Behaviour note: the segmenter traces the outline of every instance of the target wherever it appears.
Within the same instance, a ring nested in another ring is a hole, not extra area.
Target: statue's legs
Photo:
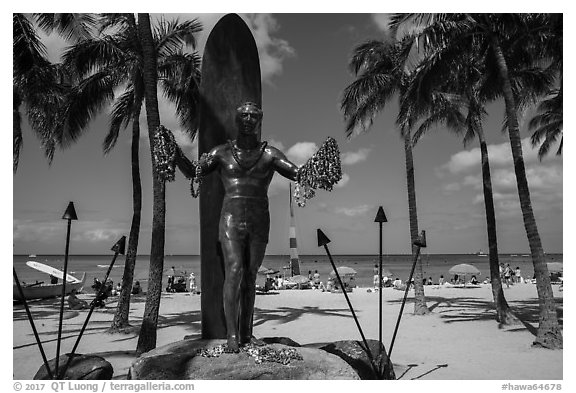
[[[265,242],[251,241],[249,247],[249,264],[245,270],[242,285],[240,304],[240,324],[239,328],[240,340],[240,344],[246,344],[252,342],[253,313],[255,301],[256,283],[257,274],[264,258],[267,245]]]
[[[240,302],[240,290],[245,269],[244,264],[245,246],[243,241],[226,239],[221,241],[222,249],[224,258],[225,276],[224,287],[223,291],[224,311],[226,321],[227,335],[227,343],[230,350],[235,352],[239,352],[239,337],[238,326]]]

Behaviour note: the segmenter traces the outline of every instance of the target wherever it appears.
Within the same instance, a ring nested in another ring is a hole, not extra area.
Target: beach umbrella
[[[278,270],[271,269],[264,266],[261,266],[258,270],[258,274],[266,275],[271,274],[275,274],[279,272]]]
[[[457,274],[458,275],[480,275],[480,271],[474,266],[469,264],[458,264],[449,269],[449,273],[453,275]]]
[[[349,277],[354,276],[358,273],[352,268],[344,266],[340,266],[342,267],[337,267],[338,274],[342,277]],[[330,274],[330,277],[335,278],[336,274],[333,270]]]
[[[290,282],[292,282],[298,284],[305,284],[309,282],[309,278],[301,275],[294,275],[296,276],[289,277],[286,279]]]
[[[558,273],[563,272],[563,263],[559,262],[550,262],[546,264],[550,273]]]
[[[388,269],[383,267],[382,270],[382,277],[391,277],[395,275],[391,272],[392,271]]]

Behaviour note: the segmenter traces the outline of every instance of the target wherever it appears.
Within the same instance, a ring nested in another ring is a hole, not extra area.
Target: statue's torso
[[[220,175],[225,191],[225,198],[256,198],[267,199],[268,188],[274,174],[274,167],[273,163],[274,157],[273,151],[268,147],[246,151],[238,149],[234,151],[230,144],[226,144],[221,147],[217,154]]]

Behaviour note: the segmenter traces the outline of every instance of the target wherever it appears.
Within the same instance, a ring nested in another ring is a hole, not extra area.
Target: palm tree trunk
[[[409,214],[410,234],[413,257],[416,253],[417,247],[413,245],[418,237],[418,222],[416,200],[412,146],[410,131],[405,131],[404,135],[405,157],[408,196]],[[429,313],[425,297],[423,281],[423,275],[421,258],[419,256],[414,273],[414,288],[415,294],[414,315],[424,315]],[[408,281],[405,285],[411,285]]]
[[[540,307],[539,325],[536,339],[534,344],[548,348],[562,348],[563,344],[562,333],[559,326],[549,273],[546,263],[540,237],[532,208],[530,195],[524,163],[515,101],[512,90],[506,61],[497,37],[492,35],[492,44],[496,59],[499,75],[501,79],[503,92],[508,120],[508,130],[517,182],[517,186],[524,224],[528,239],[537,283],[537,289]]]
[[[157,95],[157,67],[156,56],[151,29],[149,14],[138,14],[138,24],[143,56],[143,75],[145,90],[145,101],[152,161],[153,191],[153,210],[152,233],[150,256],[149,282],[145,307],[139,338],[136,351],[139,355],[156,347],[158,317],[162,286],[162,276],[164,260],[165,228],[165,183],[158,175],[153,153],[154,145],[153,140],[155,132],[160,124]]]
[[[117,331],[129,327],[129,314],[131,293],[137,254],[141,217],[142,201],[142,191],[139,162],[139,151],[140,129],[139,117],[142,100],[138,95],[138,89],[136,89],[134,100],[135,106],[133,118],[131,154],[132,183],[133,191],[133,215],[122,282],[122,287],[115,316],[114,317],[110,331]]]
[[[486,141],[482,130],[479,126],[476,132],[480,143],[481,157],[481,163],[483,182],[483,190],[485,206],[487,227],[487,232],[489,247],[489,261],[491,277],[491,284],[496,310],[496,320],[502,325],[507,325],[517,323],[517,319],[511,311],[507,302],[504,296],[500,274],[495,213],[490,169],[488,151]]]

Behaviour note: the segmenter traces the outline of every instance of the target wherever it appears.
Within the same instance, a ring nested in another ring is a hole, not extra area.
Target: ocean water
[[[482,272],[477,279],[482,280],[490,275],[488,257],[471,254],[422,254],[422,261],[424,277],[432,277],[433,282],[437,283],[440,276],[449,277],[448,270],[453,266],[460,263],[472,264]],[[112,260],[112,255],[71,255],[68,259],[68,273],[80,278],[84,271],[86,275],[86,285],[84,291],[89,293],[94,277],[103,280]],[[27,266],[25,261],[32,260],[46,264],[62,270],[64,263],[64,255],[38,255],[31,257],[27,255],[13,255],[13,265],[21,281],[32,283],[36,281],[49,281],[48,276]],[[348,266],[358,271],[355,280],[359,287],[371,287],[373,283],[373,270],[379,259],[378,255],[333,255],[336,266]],[[167,283],[167,278],[171,273],[171,267],[174,266],[176,271],[188,274],[193,271],[197,278],[197,284],[201,282],[200,256],[196,255],[173,255],[164,257],[164,288]],[[325,283],[332,268],[327,255],[300,255],[301,274],[307,276],[309,271],[313,273],[317,270]],[[412,255],[383,255],[383,267],[393,272],[393,278],[397,277],[404,281],[408,278],[412,264]],[[531,257],[525,254],[500,254],[500,263],[509,263],[512,268],[520,267],[523,277],[533,278],[533,268]],[[134,276],[146,291],[149,271],[149,255],[142,255],[137,258]],[[289,255],[267,255],[262,265],[288,275]],[[109,277],[115,284],[121,281],[124,270],[124,258],[121,254],[117,259]],[[564,254],[547,254],[547,262],[562,262]],[[258,281],[262,285],[265,278],[259,274]]]

